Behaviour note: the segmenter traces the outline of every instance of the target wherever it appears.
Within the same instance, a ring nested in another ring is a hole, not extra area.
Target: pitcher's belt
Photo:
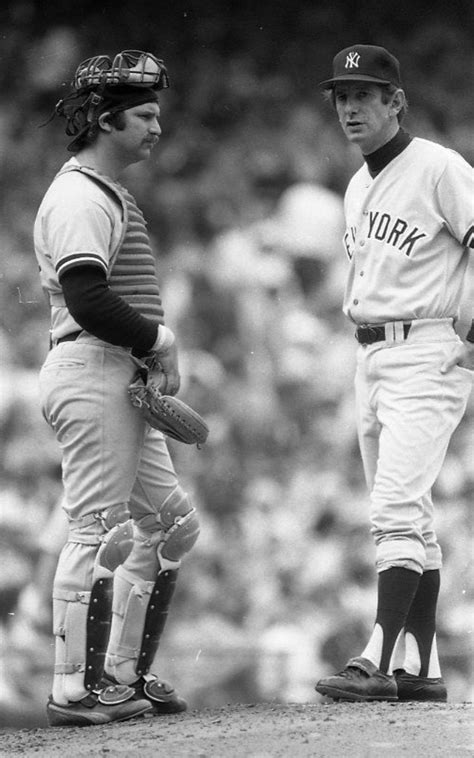
[[[355,334],[357,341],[361,344],[370,344],[381,341],[396,341],[406,339],[412,326],[412,322],[391,322],[384,324],[364,324],[357,327]]]

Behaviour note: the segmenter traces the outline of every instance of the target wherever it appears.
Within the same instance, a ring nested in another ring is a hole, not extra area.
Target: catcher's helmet
[[[169,80],[166,68],[162,60],[157,58],[151,53],[134,50],[126,50],[117,54],[113,59],[106,55],[100,55],[87,59],[80,64],[76,70],[72,84],[76,90],[88,90],[106,86],[128,85],[136,87],[145,87],[155,89],[169,88]]]
[[[105,55],[100,55],[84,60],[77,68],[73,79],[71,92],[57,103],[52,118],[56,115],[66,118],[66,134],[74,137],[67,150],[74,152],[85,145],[85,141],[92,136],[100,114],[106,111],[113,113],[150,101],[158,101],[157,90],[169,88],[169,77],[163,61],[150,53],[136,50],[125,50],[112,57]]]

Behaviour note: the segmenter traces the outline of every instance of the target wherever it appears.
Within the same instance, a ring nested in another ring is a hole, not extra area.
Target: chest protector
[[[87,176],[98,185],[120,205],[122,212],[123,228],[120,242],[116,250],[111,255],[108,278],[110,288],[143,316],[164,325],[164,312],[156,272],[155,262],[144,217],[132,195],[123,187],[110,179],[86,167],[72,164],[65,167],[58,174],[62,174],[72,170]]]
[[[111,289],[142,315],[164,324],[164,313],[155,268],[155,262],[151,248],[145,220],[132,195],[121,187],[121,193],[127,209],[125,234],[110,273],[109,284]]]

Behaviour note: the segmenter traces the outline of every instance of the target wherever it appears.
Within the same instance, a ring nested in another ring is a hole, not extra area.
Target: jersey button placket
[[[363,253],[362,249],[365,245],[365,241],[366,240],[363,239],[359,240],[359,253],[361,257]],[[359,272],[359,277],[363,277],[365,273],[363,269],[362,268]],[[359,304],[359,300],[354,298],[353,302],[354,306]],[[366,213],[364,210],[364,214]]]

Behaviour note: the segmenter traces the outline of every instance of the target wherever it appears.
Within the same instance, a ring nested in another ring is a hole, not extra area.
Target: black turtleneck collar
[[[374,178],[385,166],[405,149],[411,141],[412,137],[400,127],[398,131],[391,140],[375,151],[369,154],[364,156],[370,175]]]

